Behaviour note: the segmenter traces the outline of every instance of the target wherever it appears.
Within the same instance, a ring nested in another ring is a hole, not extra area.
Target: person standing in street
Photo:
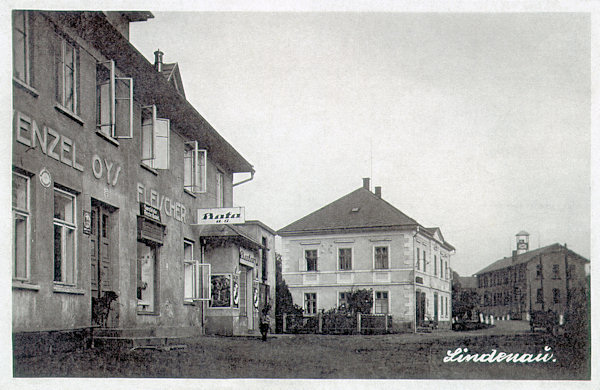
[[[262,337],[262,341],[267,341],[267,335],[270,325],[270,315],[269,317],[270,305],[266,304],[262,310],[261,312],[260,319],[260,325],[259,323],[260,330]]]

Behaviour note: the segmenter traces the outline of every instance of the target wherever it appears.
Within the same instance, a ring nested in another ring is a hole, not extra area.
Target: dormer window
[[[169,169],[170,163],[169,153],[170,135],[170,119],[157,118],[157,114],[156,105],[151,106],[142,107],[142,164],[153,169]]]
[[[125,77],[116,77],[114,61],[110,61],[98,63],[96,68],[97,90],[97,129],[99,133],[107,137],[117,139],[129,139],[133,138],[133,79]]]

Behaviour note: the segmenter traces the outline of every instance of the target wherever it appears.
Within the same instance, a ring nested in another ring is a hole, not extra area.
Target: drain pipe
[[[413,278],[412,282],[413,286],[413,295],[415,302],[413,309],[414,317],[413,326],[414,324],[414,332],[416,335],[417,331],[417,321],[416,310],[418,303],[419,305],[418,300],[416,294],[416,275],[415,260],[418,261],[415,257],[415,238],[416,236],[419,232],[419,227],[418,224],[416,230],[413,236],[413,270],[414,270],[413,274]]]
[[[233,187],[237,186],[250,181],[253,180],[254,175],[255,171],[253,170],[249,173],[251,173],[251,176],[248,178],[236,183],[233,183],[232,186]]]

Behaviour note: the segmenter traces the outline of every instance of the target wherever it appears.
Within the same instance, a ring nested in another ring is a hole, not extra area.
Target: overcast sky
[[[131,41],[151,62],[158,47],[165,53],[164,62],[179,62],[187,99],[256,169],[255,179],[234,189],[234,206],[245,206],[247,219],[259,219],[276,230],[362,186],[362,177],[372,177],[372,186],[382,186],[383,198],[426,227],[439,226],[446,240],[457,248],[451,266],[462,275],[475,273],[495,260],[511,255],[517,231],[529,231],[532,249],[558,242],[589,258],[590,253],[590,15],[545,13],[511,14],[309,13],[172,13],[154,12],[155,19],[131,25]]]

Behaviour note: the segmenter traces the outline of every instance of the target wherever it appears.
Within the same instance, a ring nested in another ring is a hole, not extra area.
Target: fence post
[[[287,323],[287,314],[285,313],[283,313],[283,317],[282,332],[285,333],[286,333]]]
[[[318,333],[322,333],[323,318],[323,314],[324,313],[320,312],[318,314]]]
[[[388,314],[385,314],[385,333],[389,332],[388,331]]]
[[[361,332],[361,314],[359,311],[357,314],[357,330],[360,335]]]

